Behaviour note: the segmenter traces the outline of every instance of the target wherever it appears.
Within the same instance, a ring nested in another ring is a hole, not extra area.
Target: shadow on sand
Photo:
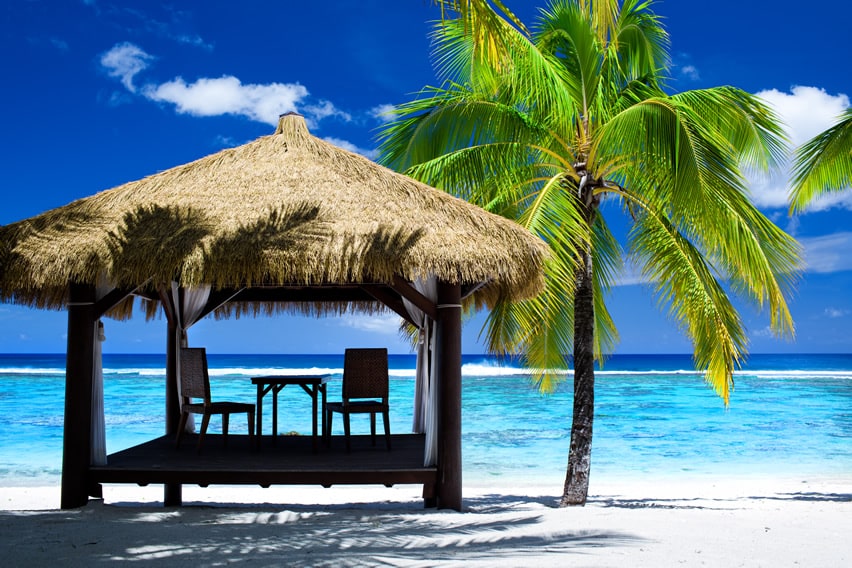
[[[330,566],[375,566],[494,565],[528,565],[530,558],[547,552],[547,565],[564,565],[594,549],[641,545],[642,538],[619,532],[578,528],[575,510],[556,508],[554,499],[487,495],[466,500],[466,512],[424,510],[418,502],[345,505],[276,505],[196,504],[173,509],[129,503],[105,505],[98,500],[77,511],[0,512],[0,530],[7,542],[15,542],[10,565],[39,565],[62,557],[69,566],[89,566],[120,561],[144,561],[146,565],[172,565],[188,562],[197,567],[249,561],[257,565]]]

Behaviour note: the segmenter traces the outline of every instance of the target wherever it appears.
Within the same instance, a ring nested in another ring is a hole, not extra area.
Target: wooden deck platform
[[[224,448],[222,436],[210,434],[206,437],[201,453],[196,452],[196,435],[185,435],[180,449],[175,449],[173,437],[161,437],[110,455],[107,465],[90,467],[90,480],[95,483],[172,484],[194,484],[205,486],[212,484],[256,484],[264,487],[277,484],[329,486],[343,484],[423,484],[425,498],[432,497],[437,477],[437,467],[423,467],[425,437],[421,435],[393,435],[390,452],[386,449],[382,435],[377,437],[376,446],[371,446],[370,436],[352,436],[352,450],[347,454],[343,437],[333,437],[330,448],[321,443],[318,451],[314,453],[311,436],[278,436],[275,446],[269,436],[264,437],[260,450],[250,447],[247,435],[232,435],[228,436],[228,446]]]

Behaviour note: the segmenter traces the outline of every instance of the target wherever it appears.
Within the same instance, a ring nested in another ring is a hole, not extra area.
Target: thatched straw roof
[[[498,297],[525,298],[537,292],[542,284],[542,264],[548,252],[545,244],[518,225],[310,135],[301,115],[285,115],[274,134],[91,196],[39,215],[0,228],[0,300],[57,309],[66,303],[68,282],[97,283],[105,278],[113,287],[126,288],[175,280],[184,286],[211,284],[215,289],[293,284],[312,285],[376,282],[389,283],[396,274],[409,280],[432,274],[446,281],[465,284],[484,283],[479,299],[490,303]]]

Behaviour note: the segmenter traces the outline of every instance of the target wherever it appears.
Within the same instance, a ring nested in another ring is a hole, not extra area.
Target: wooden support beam
[[[436,321],[438,317],[437,311],[434,303],[415,289],[409,282],[398,276],[394,276],[394,281],[391,287],[403,297],[411,302],[432,319]]]
[[[168,318],[166,354],[165,412],[166,420],[166,435],[171,438],[176,437],[180,416],[180,405],[177,393],[177,346],[179,340],[176,321],[172,318]],[[165,483],[164,488],[164,506],[182,506],[182,485],[178,483]]]
[[[177,374],[177,351],[179,343],[178,328],[176,322],[170,320],[167,325],[166,356],[166,370],[165,399],[166,403],[165,412],[166,420],[165,431],[166,435],[176,435],[181,412],[177,386],[178,379]]]
[[[256,287],[243,289],[232,299],[241,302],[369,302],[375,300],[358,285],[345,285],[337,286],[329,285],[312,287],[300,286]]]
[[[220,290],[211,292],[206,305],[197,319],[198,320],[202,319],[224,304],[232,300],[239,295],[242,289],[228,289],[226,290]]]
[[[461,401],[461,289],[459,285],[439,281],[437,290],[438,294],[436,328],[436,362],[438,397],[438,480],[436,490],[437,507],[461,511],[462,502]]]
[[[125,298],[132,293],[132,291],[123,289],[113,289],[102,298],[96,302],[94,309],[95,318],[100,318],[110,310],[121,302]]]
[[[362,286],[368,294],[396,313],[406,321],[416,327],[420,327],[412,319],[400,298],[394,295],[387,287],[371,284],[366,284]]]
[[[476,292],[487,284],[489,282],[481,282],[462,286],[461,298],[464,300]]]
[[[95,307],[96,293],[95,286],[71,283],[69,287],[68,318],[68,333],[66,359],[65,403],[61,495],[61,508],[66,509],[87,505],[90,486],[89,479],[89,468],[91,460],[92,400],[94,365],[94,337],[96,320]]]

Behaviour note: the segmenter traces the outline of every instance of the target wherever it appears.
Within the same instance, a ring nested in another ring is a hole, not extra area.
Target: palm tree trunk
[[[588,493],[591,460],[592,436],[594,413],[594,303],[592,273],[593,268],[592,257],[588,251],[583,251],[583,264],[578,271],[574,302],[574,393],[573,416],[567,472],[560,506],[585,505]]]

